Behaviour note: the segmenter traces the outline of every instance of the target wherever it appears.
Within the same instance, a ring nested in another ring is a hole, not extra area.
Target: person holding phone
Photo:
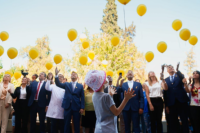
[[[188,119],[188,108],[189,108],[188,104],[189,98],[188,98],[186,90],[188,89],[187,82],[187,81],[178,69],[179,67],[179,63],[177,66],[177,72],[175,72],[174,68],[172,65],[168,65],[167,68],[167,72],[169,73],[169,77],[165,79],[165,81],[168,87],[168,90],[166,90],[165,95],[165,100],[166,112],[169,113],[169,132],[177,132],[177,124],[178,116],[179,114],[182,124],[182,129],[183,133],[187,133],[189,132]]]

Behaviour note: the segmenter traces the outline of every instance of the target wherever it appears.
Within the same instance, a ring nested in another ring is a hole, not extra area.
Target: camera
[[[25,78],[27,74],[28,76],[28,70],[21,70],[21,73]]]

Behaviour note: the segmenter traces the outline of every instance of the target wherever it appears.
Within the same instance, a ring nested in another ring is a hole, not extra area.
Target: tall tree
[[[27,68],[29,73],[28,77],[30,77],[34,74],[38,74],[42,72],[48,73],[49,72],[55,73],[54,72],[56,66],[57,66],[61,69],[61,73],[65,75],[67,75],[66,69],[65,66],[65,59],[59,64],[55,66],[54,64],[54,66],[51,70],[47,70],[45,66],[47,62],[53,62],[53,57],[51,55],[51,51],[52,51],[49,46],[49,40],[48,36],[45,36],[41,38],[38,38],[36,42],[36,46],[35,46],[38,50],[39,51],[39,55],[36,59],[32,60],[29,56],[29,51],[32,47],[33,46],[28,46],[20,50],[20,56],[24,58],[28,58]]]
[[[185,61],[184,60],[184,65],[186,68],[188,76],[192,75],[193,70],[194,72],[195,67],[197,67],[195,59],[195,54],[193,50],[193,48],[187,53],[187,57]]]
[[[120,32],[120,28],[117,23],[118,17],[117,13],[117,9],[116,9],[117,7],[115,3],[115,0],[107,0],[106,8],[102,11],[104,12],[103,19],[101,23],[101,30],[106,33],[109,34],[119,33]]]

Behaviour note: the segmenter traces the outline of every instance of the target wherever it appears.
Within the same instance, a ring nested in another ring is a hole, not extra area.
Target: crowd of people
[[[4,75],[2,83],[0,83],[0,111],[1,133],[6,133],[9,115],[12,107],[14,108],[12,125],[13,127],[13,133],[28,133],[28,123],[30,123],[30,133],[36,133],[36,118],[39,116],[40,133],[45,133],[45,119],[50,120],[49,125],[52,133],[56,133],[60,130],[60,133],[70,133],[73,131],[76,133],[84,132],[89,133],[93,132],[98,133],[118,133],[119,129],[121,133],[128,133],[132,132],[139,133],[141,132],[146,133],[163,133],[162,116],[164,110],[166,115],[167,129],[169,133],[189,133],[189,128],[190,122],[194,133],[200,133],[200,71],[194,71],[188,82],[182,73],[178,69],[178,65],[176,71],[172,65],[164,66],[163,64],[160,79],[158,79],[153,71],[149,72],[145,83],[141,84],[139,79],[134,80],[134,73],[130,69],[127,73],[126,78],[123,79],[121,74],[120,74],[116,84],[114,86],[112,76],[106,75],[104,71],[94,70],[90,70],[85,77],[85,83],[82,84],[78,82],[78,73],[73,71],[71,74],[71,82],[68,82],[56,67],[55,74],[54,76],[52,72],[47,74],[42,71],[39,75],[33,74],[31,82],[25,75],[21,81],[21,85],[15,89],[13,83],[12,85],[10,75],[6,74]],[[164,79],[164,67],[166,67],[170,77]],[[81,131],[80,127],[83,127]]]

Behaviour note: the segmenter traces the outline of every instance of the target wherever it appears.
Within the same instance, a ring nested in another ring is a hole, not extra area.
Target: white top
[[[161,85],[162,81],[161,81],[154,83],[151,87],[148,82],[146,82],[144,83],[148,86],[149,90],[149,97],[153,98],[158,97],[162,97],[163,95],[163,93]]]
[[[71,82],[72,84],[72,88],[73,86],[72,90],[73,88],[73,92],[76,86],[77,82],[76,81],[75,82]]]
[[[21,87],[20,92],[20,98],[18,99],[26,99],[27,92],[26,91],[26,86],[25,88]]]
[[[175,76],[175,72],[171,77],[170,75],[170,81],[172,82]]]
[[[48,117],[58,119],[64,119],[64,109],[62,107],[62,102],[64,97],[65,91],[65,90],[59,87],[58,87],[55,85],[54,84],[50,85],[50,80],[47,80],[45,88],[47,91],[51,91],[52,93],[51,92],[51,97],[50,101],[46,115]]]
[[[128,82],[127,82],[130,90],[132,90],[134,82],[133,80],[129,81],[128,79]]]
[[[39,83],[40,85],[40,87],[38,93],[37,98],[34,99],[37,100],[38,100],[39,95],[40,91],[41,88],[44,82],[45,81],[41,81],[41,85],[40,82],[38,82],[37,88],[38,90]],[[37,94],[37,90],[36,91]]]

